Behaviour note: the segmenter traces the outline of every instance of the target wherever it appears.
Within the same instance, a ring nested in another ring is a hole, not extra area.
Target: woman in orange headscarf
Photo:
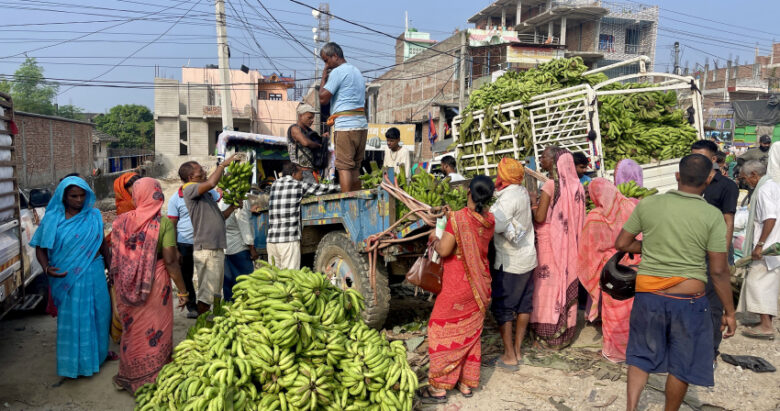
[[[636,206],[636,200],[624,197],[611,182],[603,178],[595,178],[589,185],[589,195],[596,207],[586,217],[580,240],[577,273],[581,282],[589,294],[593,302],[586,314],[588,321],[594,321],[601,311],[603,338],[602,355],[612,362],[624,362],[629,333],[629,321],[633,299],[622,301],[615,300],[605,293],[602,293],[599,284],[600,274],[605,264],[616,252],[614,243],[623,226]],[[622,264],[638,264],[639,258],[631,260],[626,256]]]
[[[135,209],[132,199],[132,186],[141,176],[134,172],[129,172],[123,174],[114,180],[114,190],[117,216],[124,214]],[[112,318],[110,330],[110,335],[113,341],[119,343],[122,333],[122,324],[118,314],[115,302],[116,298],[113,284],[110,284],[110,292],[112,304]],[[111,234],[109,233],[105,239],[107,246],[111,247]]]

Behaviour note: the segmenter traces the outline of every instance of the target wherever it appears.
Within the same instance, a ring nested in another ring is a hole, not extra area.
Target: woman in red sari
[[[595,178],[589,185],[589,194],[595,207],[586,217],[580,240],[577,274],[580,280],[592,299],[592,303],[586,315],[587,320],[593,322],[598,317],[600,305],[602,321],[603,342],[602,355],[614,362],[624,362],[629,333],[629,322],[633,299],[621,301],[612,299],[608,294],[602,293],[599,284],[601,272],[607,261],[617,252],[613,245],[623,226],[635,208],[637,200],[624,197],[611,182],[603,178]],[[621,264],[638,264],[639,256],[632,260],[626,256]]]
[[[564,348],[570,344],[575,334],[577,317],[577,300],[578,292],[577,263],[579,239],[585,216],[585,196],[583,188],[579,181],[571,152],[550,145],[544,151],[540,160],[541,168],[549,173],[550,179],[544,183],[538,206],[533,210],[534,217],[538,264],[534,273],[533,309],[530,320],[532,332],[538,343],[547,348]]]
[[[491,179],[485,176],[478,176],[472,180],[469,187],[467,207],[449,215],[444,235],[434,247],[443,260],[442,290],[436,299],[428,326],[428,335],[430,362],[429,377],[430,386],[420,392],[424,403],[446,403],[446,391],[456,387],[466,397],[472,396],[471,388],[478,387],[481,362],[481,345],[480,341],[486,309],[490,306],[491,278],[487,256],[489,243],[494,233],[494,219],[488,208],[488,203],[493,195],[494,185]]]
[[[154,381],[159,370],[170,360],[173,346],[173,307],[171,284],[172,278],[179,290],[185,290],[176,252],[176,234],[171,221],[160,213],[164,198],[159,182],[151,178],[141,178],[133,186],[133,201],[136,208],[118,217],[113,223],[112,255],[116,264],[111,267],[110,274],[116,290],[116,305],[121,318],[124,331],[120,342],[119,371],[114,380],[117,387],[133,393],[143,385]],[[179,307],[183,307],[188,300],[188,293],[178,295]]]

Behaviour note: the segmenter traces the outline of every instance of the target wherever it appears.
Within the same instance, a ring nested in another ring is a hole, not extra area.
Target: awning
[[[286,153],[287,149],[287,138],[275,136],[235,131],[224,131],[218,136],[217,147],[217,155],[220,160],[224,159],[227,146],[230,145],[239,145],[243,143],[250,145],[256,145],[277,146],[275,147],[267,147],[272,150],[274,149],[278,150],[283,149]]]

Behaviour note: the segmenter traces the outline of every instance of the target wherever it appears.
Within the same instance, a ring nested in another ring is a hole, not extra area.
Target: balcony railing
[[[640,45],[626,44],[625,47],[625,54],[640,54]]]

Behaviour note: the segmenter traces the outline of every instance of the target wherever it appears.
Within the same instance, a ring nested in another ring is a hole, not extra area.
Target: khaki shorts
[[[213,304],[215,296],[222,297],[222,293],[224,277],[224,261],[225,257],[224,250],[209,250],[203,249],[193,251],[193,256],[194,276],[197,280],[197,300],[209,305]]]
[[[359,169],[364,157],[368,129],[362,130],[334,131],[335,161],[335,166],[337,170],[354,170]]]
[[[289,269],[296,270],[300,269],[301,254],[300,241],[295,242],[275,243],[268,243],[267,246],[268,262],[281,269]]]

